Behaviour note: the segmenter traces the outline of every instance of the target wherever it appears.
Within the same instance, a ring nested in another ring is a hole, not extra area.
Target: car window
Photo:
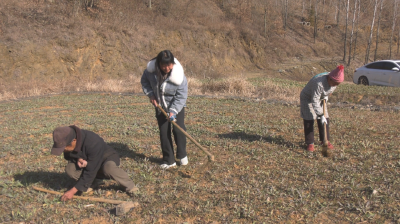
[[[390,62],[384,62],[384,69],[387,70],[392,70],[392,68],[397,67],[394,63]]]
[[[384,69],[387,70],[393,70],[391,69],[397,67],[396,64],[395,64],[391,62],[384,62]]]
[[[372,63],[366,66],[367,68],[374,69],[385,69],[385,67],[384,62],[375,62],[377,63]]]
[[[400,62],[397,62],[397,65],[400,66]]]
[[[370,69],[374,68],[374,67],[376,63],[372,63],[365,66],[365,67]]]

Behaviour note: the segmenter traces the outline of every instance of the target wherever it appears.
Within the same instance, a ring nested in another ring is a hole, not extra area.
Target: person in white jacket
[[[184,123],[185,110],[188,91],[187,79],[185,77],[183,68],[179,62],[168,49],[159,53],[156,58],[149,61],[141,79],[141,83],[143,91],[149,98],[151,103],[156,107],[156,117],[158,122],[160,137],[162,152],[163,156],[162,161],[161,168],[166,169],[176,166],[171,131],[171,124],[164,115],[157,107],[159,104],[168,114],[170,120],[174,120],[183,130],[187,130]],[[186,149],[186,136],[174,127],[173,128],[173,133],[175,142],[177,146],[176,159],[180,161],[180,165],[188,165],[188,159]]]
[[[330,137],[329,132],[329,117],[328,112],[326,107],[325,110],[325,117],[322,105],[323,105],[323,100],[327,100],[329,95],[333,93],[333,92],[340,83],[344,81],[344,69],[343,65],[341,65],[327,74],[326,73],[314,76],[307,84],[301,92],[300,96],[301,112],[301,116],[304,120],[304,124],[305,142],[307,146],[307,151],[314,152],[314,120],[318,119],[317,120],[318,127],[319,131],[319,137],[322,145],[324,137],[323,124],[326,123],[327,137],[329,142]],[[328,149],[332,149],[334,148],[330,142],[328,144]]]

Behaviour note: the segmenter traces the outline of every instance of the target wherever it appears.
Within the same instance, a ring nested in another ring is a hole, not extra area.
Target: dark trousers
[[[314,142],[314,120],[304,120],[304,125],[305,141],[307,145],[309,144],[313,144]],[[320,119],[317,119],[317,123],[319,132],[319,138],[321,142],[323,141],[324,137],[324,127]],[[327,134],[327,138],[328,140],[330,139],[329,130],[329,118],[326,118],[327,122],[326,129]]]
[[[172,125],[162,112],[158,114],[156,113],[156,117],[158,122],[162,152],[163,156],[163,163],[170,165],[175,163],[174,149],[172,140],[171,131],[171,125]],[[177,159],[181,159],[187,156],[186,149],[186,136],[179,130],[174,126],[172,132],[173,133],[175,142],[177,146],[177,150],[176,157]],[[184,107],[178,114],[175,121],[182,129],[186,131],[186,128],[184,124]]]

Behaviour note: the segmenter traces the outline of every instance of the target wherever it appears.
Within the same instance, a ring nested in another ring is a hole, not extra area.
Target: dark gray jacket
[[[111,147],[107,145],[101,137],[93,132],[81,129],[75,126],[69,126],[75,130],[77,138],[76,148],[71,152],[64,152],[64,157],[65,159],[75,163],[81,158],[87,161],[87,166],[83,170],[81,175],[75,186],[78,190],[82,191],[86,191],[90,187],[102,165],[106,161],[114,161],[118,166],[120,162],[119,156],[117,152]]]
[[[175,63],[171,72],[168,78],[162,83],[158,83],[157,75],[160,71],[156,65],[156,60],[154,59],[149,62],[146,69],[143,74],[141,79],[141,83],[143,91],[148,97],[155,96],[159,104],[168,112],[172,112],[178,114],[186,104],[187,97],[188,93],[188,85],[187,80],[184,74],[183,68],[177,59],[175,58]]]

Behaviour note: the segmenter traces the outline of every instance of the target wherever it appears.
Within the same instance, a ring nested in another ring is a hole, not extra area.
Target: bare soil
[[[151,9],[144,1],[134,0],[130,1],[122,0],[117,1],[99,0],[91,7],[84,8],[83,1],[57,1],[49,0],[21,1],[3,0],[0,9],[1,22],[0,28],[0,92],[7,91],[15,86],[27,88],[31,85],[39,85],[49,82],[48,89],[60,88],[57,83],[62,83],[65,89],[77,82],[92,82],[111,78],[124,79],[140,76],[145,68],[147,61],[153,58],[161,50],[170,49],[185,67],[186,74],[190,77],[212,78],[251,73],[304,81],[314,74],[331,70],[341,63],[341,26],[324,31],[315,44],[312,35],[312,28],[300,25],[298,15],[294,14],[287,30],[283,34],[281,26],[269,24],[266,37],[261,31],[265,27],[260,19],[264,11],[256,5],[252,5],[254,15],[249,19],[244,19],[239,12],[235,11],[233,3],[227,3],[223,6],[217,1],[208,0],[202,3],[183,0],[154,2]],[[357,52],[354,64],[346,69],[346,79],[350,80],[354,66],[359,66],[363,55],[362,46]],[[358,40],[361,46],[365,40],[360,36]]]

